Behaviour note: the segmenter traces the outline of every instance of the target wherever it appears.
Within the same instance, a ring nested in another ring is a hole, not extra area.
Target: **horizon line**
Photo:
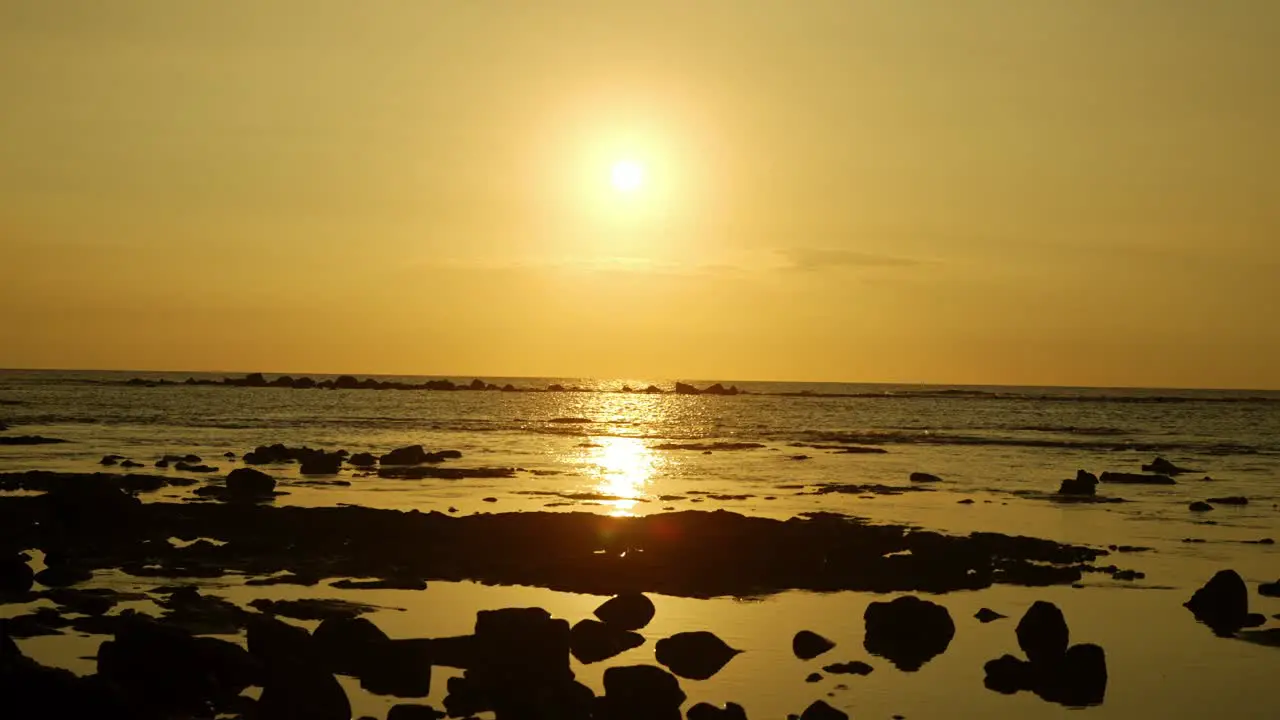
[[[1250,392],[1273,393],[1280,392],[1280,388],[1113,385],[1047,384],[951,383],[924,381],[853,381],[849,380],[739,379],[680,378],[628,376],[520,375],[481,375],[461,373],[450,374],[317,372],[281,372],[277,371],[126,369],[29,367],[0,367],[0,373],[13,372],[80,373],[153,373],[199,375],[221,375],[225,377],[242,377],[256,373],[271,377],[289,376],[296,377],[350,376],[360,378],[394,377],[436,379],[468,378],[472,379],[549,380],[635,381],[738,384],[742,383],[763,384],[896,386],[955,388],[1020,388],[1086,390],[1163,390],[1209,392]]]

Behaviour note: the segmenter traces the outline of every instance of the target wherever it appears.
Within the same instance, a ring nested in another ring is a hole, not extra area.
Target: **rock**
[[[276,485],[275,479],[267,474],[252,468],[237,468],[227,475],[225,483],[226,489],[229,494],[242,497],[254,497],[269,496],[274,492]]]
[[[122,460],[126,459],[125,456],[112,454],[104,456],[99,462],[100,465],[107,466],[113,466],[118,464]]]
[[[261,598],[251,601],[249,605],[266,614],[301,620],[351,619],[363,614],[376,611],[380,607],[336,599],[306,598],[294,600],[273,600]]]
[[[133,468],[142,467],[144,464],[127,459],[121,462],[120,465],[123,468]]]
[[[1123,570],[1116,570],[1111,574],[1112,579],[1120,581],[1132,581],[1146,578],[1145,574],[1141,572],[1130,569]]]
[[[400,704],[392,707],[387,714],[387,720],[435,720],[446,717],[446,713],[437,710],[431,706],[419,705]]]
[[[19,556],[15,554],[0,557],[0,597],[21,595],[27,593],[31,588],[34,581],[35,574],[28,564]]]
[[[700,394],[709,395],[714,395],[731,396],[738,395],[740,391],[734,386],[726,388],[720,383],[716,383],[700,391]]]
[[[685,395],[696,395],[700,393],[697,388],[691,385],[679,382],[675,383],[675,393]]]
[[[1175,480],[1166,475],[1154,474],[1143,474],[1116,472],[1103,472],[1099,478],[1101,483],[1125,484],[1168,485],[1176,484]]]
[[[1008,617],[993,610],[984,607],[977,612],[974,617],[984,624]]]
[[[984,665],[985,676],[984,685],[989,689],[1004,694],[1013,694],[1032,687],[1034,674],[1032,670],[1031,663],[1011,655],[1006,654],[996,659],[989,661]]]
[[[1091,644],[1078,644],[1069,648],[1061,665],[1056,672],[1042,675],[1040,682],[1033,690],[1043,699],[1072,707],[1081,707],[1101,704],[1105,698],[1108,676],[1104,651],[1101,647]]]
[[[228,451],[223,454],[223,457],[230,460],[234,460],[237,456],[235,452]]]
[[[800,720],[848,720],[849,716],[845,713],[829,705],[822,700],[818,700],[811,704],[800,716]]]
[[[1143,472],[1169,476],[1187,473],[1201,472],[1196,470],[1181,468],[1162,457],[1157,457],[1152,463],[1143,465],[1141,468]]]
[[[377,626],[367,619],[356,617],[325,618],[312,635],[317,653],[331,672],[353,676],[358,676],[370,657],[391,641]]]
[[[1238,496],[1227,496],[1225,497],[1208,498],[1207,501],[1209,503],[1227,505],[1247,505],[1249,502],[1246,497]]]
[[[97,656],[98,673],[104,679],[121,688],[134,704],[147,709],[143,716],[201,716],[211,703],[215,708],[228,709],[245,686],[262,683],[260,666],[237,645],[210,638],[195,638],[183,631],[141,616],[133,616],[120,624],[113,639],[100,645]]]
[[[584,619],[572,627],[570,634],[570,649],[573,656],[584,664],[590,664],[608,659],[641,645],[646,641],[641,635],[596,620]]]
[[[340,455],[320,452],[309,456],[302,461],[299,472],[304,475],[332,475],[340,472],[344,458]]]
[[[1259,594],[1266,597],[1280,597],[1280,580],[1272,583],[1264,583],[1259,585],[1258,590]]]
[[[1201,588],[1194,593],[1192,597],[1184,606],[1191,610],[1198,620],[1211,628],[1217,634],[1229,636],[1248,624],[1248,593],[1246,584],[1239,574],[1232,570],[1222,570],[1216,574]]]
[[[428,655],[429,646],[425,643],[409,640],[389,640],[378,645],[362,659],[357,675],[362,689],[372,694],[405,698],[427,698],[431,693],[431,661]]]
[[[195,464],[184,462],[179,462],[174,465],[175,470],[185,472],[189,472],[205,474],[217,472],[219,468],[202,464]]]
[[[1061,610],[1054,604],[1043,601],[1037,601],[1026,612],[1015,629],[1019,646],[1032,663],[1051,663],[1060,661],[1069,646],[1069,630]]]
[[[342,589],[390,589],[419,591],[427,589],[427,582],[421,578],[411,577],[394,577],[372,580],[360,580],[344,579],[331,583],[331,587]]]
[[[685,702],[686,696],[675,677],[658,667],[646,665],[610,667],[604,672],[603,683],[606,692],[601,704],[607,711],[602,716],[616,720],[664,720],[680,718],[680,707]]]
[[[1204,512],[1214,510],[1213,506],[1208,503],[1201,501],[1196,501],[1189,504],[1188,509],[1194,512]]]
[[[258,706],[260,717],[318,720],[349,720],[351,716],[350,704],[342,687],[320,661],[311,637],[306,630],[271,618],[262,617],[251,623],[248,629],[248,644],[250,653],[261,661],[264,667],[264,683]]]
[[[34,576],[35,581],[49,588],[63,588],[90,581],[93,577],[92,571],[74,564],[66,563],[60,563],[45,568]]]
[[[797,658],[806,661],[820,656],[835,647],[835,643],[811,631],[804,630],[797,633],[793,639],[792,646],[793,652]]]
[[[68,441],[61,439],[51,438],[40,436],[0,436],[0,446],[23,446],[67,443]]]
[[[418,465],[429,462],[436,462],[432,455],[426,452],[421,445],[413,445],[394,450],[380,457],[381,465]]]
[[[933,483],[942,482],[942,478],[932,474],[921,472],[913,472],[910,476],[910,481],[914,483]]]
[[[724,641],[712,633],[704,631],[678,633],[658,641],[655,647],[655,655],[658,662],[666,667],[677,676],[694,680],[706,680],[718,672],[741,651],[728,646]]]
[[[868,675],[875,669],[867,663],[860,661],[851,661],[851,662],[831,664],[823,667],[823,671],[832,674],[850,674],[862,676]]]
[[[352,454],[347,460],[349,464],[359,467],[372,467],[378,463],[378,458],[371,453],[365,452]]]
[[[864,646],[871,654],[884,657],[900,670],[907,672],[917,671],[928,661],[946,651],[955,631],[954,623],[945,607],[913,596],[903,596],[889,602],[872,602],[863,615],[866,627]]]
[[[629,593],[615,596],[598,607],[594,612],[596,617],[607,624],[626,630],[638,630],[647,626],[657,611],[652,601],[641,593]]]
[[[687,720],[748,720],[745,711],[739,704],[728,702],[723,709],[705,702],[696,704],[687,711]]]
[[[1076,477],[1073,479],[1067,479],[1062,481],[1058,491],[1058,494],[1069,495],[1092,496],[1096,494],[1096,487],[1099,482],[1097,476],[1084,470],[1078,470]]]

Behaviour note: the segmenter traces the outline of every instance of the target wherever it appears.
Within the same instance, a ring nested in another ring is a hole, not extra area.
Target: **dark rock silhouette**
[[[436,453],[427,453],[421,445],[413,445],[394,450],[382,456],[378,461],[383,465],[414,466],[426,463],[438,463],[448,459],[454,459],[462,457],[460,452],[447,450]]]
[[[844,663],[839,663],[828,665],[823,667],[823,671],[832,674],[849,674],[863,676],[869,675],[875,669],[867,663],[860,661],[851,661]]]
[[[120,466],[123,468],[130,469],[144,466],[143,464],[129,459],[124,459],[126,460],[121,461]]]
[[[1212,504],[1233,505],[1247,505],[1249,501],[1246,497],[1240,496],[1228,496],[1224,497],[1207,498],[1207,502]]]
[[[0,497],[0,524],[15,547],[62,550],[77,555],[91,569],[121,568],[139,576],[216,577],[230,572],[262,577],[286,573],[309,578],[384,578],[420,582],[431,579],[526,585],[603,595],[642,589],[678,596],[762,595],[789,589],[940,592],[985,588],[997,583],[1073,583],[1081,579],[1081,567],[1103,551],[1031,538],[982,533],[959,537],[889,525],[859,524],[834,515],[782,521],[727,512],[675,512],[635,518],[617,518],[588,513],[502,513],[454,517],[438,512],[404,512],[354,507],[308,508],[256,504],[143,503],[121,491],[109,475],[0,472],[0,487],[46,491],[44,496]],[[227,545],[171,546],[169,537],[217,539]]]
[[[144,717],[155,715],[161,717],[203,714],[209,706],[225,710],[234,708],[235,699],[246,687],[264,683],[263,669],[258,661],[237,645],[213,638],[196,638],[186,632],[141,616],[132,616],[121,623],[112,640],[101,643],[97,655],[98,674],[121,690]]]
[[[642,645],[645,641],[641,635],[597,620],[584,619],[571,628],[570,637],[570,649],[572,654],[579,662],[590,664],[614,657],[626,651]]]
[[[352,454],[346,461],[355,467],[371,467],[378,464],[378,458],[371,453],[365,452]]]
[[[1096,487],[1099,481],[1095,475],[1084,470],[1078,470],[1076,477],[1073,479],[1067,479],[1062,481],[1058,491],[1058,494],[1069,495],[1092,496],[1096,494]]]
[[[798,632],[793,638],[792,645],[793,652],[797,658],[807,661],[822,655],[835,647],[835,643],[811,631],[806,630]]]
[[[1108,677],[1104,650],[1094,644],[1080,644],[1068,647],[1069,630],[1060,610],[1050,602],[1038,601],[1028,611],[1016,627],[1019,644],[1030,660],[1023,660],[1011,655],[1002,656],[984,664],[986,688],[1005,694],[1012,694],[1025,690],[1033,692],[1045,700],[1073,707],[1096,705],[1104,701]]]
[[[1242,628],[1255,627],[1265,622],[1265,616],[1249,613],[1247,586],[1239,574],[1233,570],[1222,570],[1217,573],[1183,605],[1193,612],[1197,620],[1210,627],[1217,635],[1230,637]]]
[[[408,577],[397,577],[393,576],[374,580],[361,580],[343,579],[332,583],[331,587],[342,589],[391,589],[420,591],[427,588],[427,582],[418,578]]]
[[[323,666],[311,636],[305,629],[269,617],[258,617],[248,625],[248,651],[263,664],[263,689],[257,706],[262,717],[299,718],[313,718],[317,720],[350,720],[351,708],[345,692],[328,669]]]
[[[100,465],[107,466],[113,466],[119,463],[119,461],[126,459],[125,456],[111,454],[103,457],[99,462]]]
[[[984,624],[1008,617],[985,607],[976,612],[974,617]]]
[[[379,607],[345,600],[312,598],[307,598],[292,600],[274,600],[259,598],[249,602],[250,606],[268,615],[275,615],[293,619],[314,621],[336,619],[353,619],[363,614],[379,610]]]
[[[1018,624],[1015,630],[1019,646],[1032,663],[1055,661],[1063,656],[1069,646],[1069,629],[1061,611],[1056,605],[1043,601],[1037,601],[1028,610]]]
[[[686,395],[696,395],[700,393],[697,388],[691,385],[679,382],[675,384],[674,392],[677,394]]]
[[[335,453],[316,452],[302,460],[299,472],[304,475],[330,475],[340,473],[345,457]]]
[[[175,470],[183,472],[188,472],[205,474],[217,472],[219,468],[203,464],[193,464],[185,462],[179,462],[174,465]]]
[[[407,480],[436,479],[454,480],[469,478],[509,478],[515,476],[515,468],[493,468],[489,467],[467,468],[459,468],[428,466],[393,466],[381,467],[377,473],[379,478]]]
[[[711,395],[722,395],[729,396],[738,395],[740,392],[736,386],[732,386],[726,389],[721,383],[716,383],[700,391],[700,394]]]
[[[367,619],[356,617],[327,618],[319,624],[313,635],[315,650],[331,672],[357,677],[390,640],[379,628]]]
[[[741,651],[731,647],[714,634],[706,631],[680,632],[672,636],[658,641],[655,647],[655,654],[657,661],[679,677],[696,680],[705,680],[716,674]]]
[[[0,436],[0,446],[21,446],[68,443],[68,441],[61,439],[42,437],[44,436]]]
[[[626,593],[612,598],[601,605],[594,612],[595,616],[607,624],[626,630],[638,630],[647,626],[654,616],[656,612],[655,606],[649,598],[639,593]]]
[[[955,632],[955,627],[946,607],[912,596],[903,596],[889,602],[872,602],[863,614],[866,627],[864,646],[871,654],[884,657],[900,670],[907,672],[917,671],[928,661],[946,651]]]
[[[423,705],[419,705],[399,704],[391,708],[388,713],[386,720],[435,720],[447,717],[446,713],[437,710],[431,706]]]
[[[1266,597],[1280,597],[1280,580],[1272,583],[1264,583],[1259,585],[1258,590],[1259,594]]]
[[[816,683],[822,681],[823,677],[820,673],[814,672],[808,675],[804,680],[808,683]]]
[[[848,720],[849,716],[844,712],[837,709],[831,706],[822,700],[818,700],[813,703],[799,716],[800,720]]]
[[[1167,475],[1155,474],[1141,474],[1121,472],[1103,472],[1099,477],[1099,481],[1103,483],[1120,484],[1170,485],[1176,484],[1175,480]]]
[[[1188,505],[1188,510],[1195,512],[1205,512],[1214,510],[1213,506],[1206,502],[1200,501],[1194,501]]]
[[[24,559],[15,553],[7,556],[0,556],[0,598],[11,596],[21,596],[29,591],[34,581],[34,572]]]
[[[1153,473],[1161,475],[1172,476],[1180,474],[1200,472],[1202,471],[1183,468],[1179,467],[1162,457],[1157,457],[1152,463],[1143,465],[1141,469],[1146,473]]]
[[[681,718],[680,708],[687,697],[675,677],[658,667],[646,665],[612,667],[605,671],[603,679],[605,694],[598,704],[599,712],[594,716],[615,720],[677,720]]]
[[[266,473],[250,468],[237,468],[228,474],[225,481],[225,487],[228,494],[232,496],[249,498],[265,496],[269,496],[274,492],[276,485],[275,479]]]
[[[942,482],[942,478],[929,473],[919,472],[912,472],[909,478],[912,483],[933,483]]]
[[[686,716],[688,720],[748,720],[744,708],[736,703],[728,702],[723,709],[707,703],[698,703],[689,709]]]
[[[592,692],[574,680],[569,667],[569,628],[567,622],[551,618],[547,612],[539,608],[510,608],[478,613],[474,637],[467,641],[453,639],[443,646],[436,640],[429,645],[431,654],[437,658],[451,646],[466,648],[462,653],[454,649],[455,661],[462,660],[468,666],[462,678],[450,678],[445,705],[451,717],[493,710],[498,717],[586,719],[590,714]]]
[[[118,688],[96,676],[81,678],[64,669],[46,667],[23,655],[7,630],[9,621],[0,618],[0,688],[4,689],[0,697],[0,714],[20,720],[43,718],[94,718],[98,720],[131,720],[137,714]]]

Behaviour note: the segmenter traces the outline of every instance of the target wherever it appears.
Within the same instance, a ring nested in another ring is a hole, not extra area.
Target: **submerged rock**
[[[595,616],[607,624],[626,630],[638,630],[647,626],[657,612],[652,600],[640,593],[626,593],[614,597],[604,603],[594,611]]]
[[[378,464],[378,458],[371,453],[365,452],[352,454],[346,461],[354,466],[361,467],[371,467]]]
[[[1265,622],[1265,617],[1259,614],[1250,614],[1248,607],[1248,589],[1242,577],[1233,570],[1223,570],[1214,575],[1205,585],[1194,593],[1192,597],[1184,606],[1193,612],[1197,620],[1208,626],[1217,634],[1229,637],[1242,628],[1257,626]]]
[[[747,720],[747,716],[743,707],[735,703],[729,702],[722,708],[704,702],[696,704],[687,711],[687,720]]]
[[[863,614],[866,627],[864,646],[871,654],[884,657],[900,670],[907,672],[917,671],[928,661],[945,652],[955,634],[955,627],[946,607],[912,596],[903,596],[889,602],[872,602]]]
[[[1259,585],[1258,590],[1259,594],[1266,597],[1280,597],[1280,580],[1272,583],[1264,583]]]
[[[805,630],[797,633],[794,637],[792,643],[793,652],[797,658],[807,661],[822,655],[835,647],[835,643],[813,632]]]
[[[1099,704],[1104,700],[1108,678],[1104,651],[1096,645],[1084,644],[1067,647],[1069,630],[1060,610],[1052,603],[1038,601],[1026,613],[1017,627],[1019,645],[1028,653],[1029,661],[1006,655],[986,663],[984,684],[988,689],[1005,694],[1012,694],[1025,690],[1033,692],[1045,700],[1073,707],[1080,707]]]
[[[988,608],[985,607],[976,612],[974,617],[984,624],[992,622],[996,620],[1005,618],[1006,616]]]
[[[823,667],[823,671],[832,674],[850,674],[862,676],[868,675],[875,669],[867,663],[860,661],[851,661],[844,663],[839,663],[828,665]]]
[[[1169,485],[1177,484],[1175,480],[1167,475],[1155,474],[1142,474],[1119,472],[1103,472],[1099,478],[1101,483],[1124,484]]]
[[[269,496],[274,492],[276,485],[276,480],[266,473],[250,468],[237,468],[228,474],[225,481],[225,487],[228,494],[234,497],[243,497],[247,498]]]
[[[1016,627],[1016,633],[1019,646],[1033,663],[1051,663],[1060,660],[1069,646],[1069,630],[1061,610],[1054,604],[1043,601],[1037,601],[1027,611]]]
[[[1188,473],[1201,472],[1198,470],[1193,470],[1179,467],[1162,457],[1157,457],[1151,464],[1144,464],[1141,468],[1143,472],[1169,476]]]
[[[641,635],[600,621],[585,619],[573,626],[570,633],[570,649],[574,657],[581,663],[590,664],[608,659],[641,645],[646,641]]]
[[[603,678],[605,693],[599,704],[604,711],[600,716],[614,720],[677,720],[681,717],[680,708],[685,701],[686,696],[675,677],[658,667],[646,665],[611,667],[605,671]]]
[[[1195,512],[1204,512],[1214,510],[1213,506],[1206,502],[1200,501],[1195,501],[1188,505],[1188,510]]]
[[[935,483],[944,481],[940,477],[929,473],[921,472],[912,472],[909,478],[912,483]]]
[[[1242,496],[1227,496],[1225,497],[1220,497],[1208,498],[1207,502],[1212,504],[1233,505],[1243,506],[1248,504],[1249,502],[1247,498]]]
[[[679,677],[696,680],[704,680],[713,676],[738,654],[742,652],[729,646],[717,636],[707,631],[680,632],[670,637],[658,641],[655,647],[655,654],[657,661]]]
[[[1067,479],[1062,481],[1059,488],[1058,493],[1064,495],[1069,495],[1092,496],[1096,494],[1096,487],[1099,481],[1097,476],[1082,469],[1077,472],[1075,479]]]
[[[821,700],[813,702],[800,716],[800,720],[848,720],[848,714],[833,707]]]

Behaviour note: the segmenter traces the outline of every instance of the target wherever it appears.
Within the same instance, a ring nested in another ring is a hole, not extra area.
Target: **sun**
[[[611,182],[615,189],[623,193],[632,193],[638,190],[643,185],[645,177],[644,169],[639,163],[629,160],[621,160],[612,165],[611,172]]]

